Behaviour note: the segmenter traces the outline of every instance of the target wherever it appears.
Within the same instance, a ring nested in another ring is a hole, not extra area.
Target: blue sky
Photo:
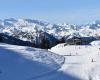
[[[89,23],[95,20],[100,20],[100,0],[0,0],[0,18],[2,19],[14,17],[12,18],[26,18],[37,19],[47,21],[53,23],[60,23],[58,22],[62,23],[65,22],[73,24],[84,24]]]

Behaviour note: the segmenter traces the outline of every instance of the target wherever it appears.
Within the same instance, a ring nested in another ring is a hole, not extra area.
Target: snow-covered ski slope
[[[69,74],[77,77],[81,79],[82,80],[100,80],[100,46],[74,46],[62,44],[58,44],[58,45],[50,49],[49,51],[51,51],[58,54],[66,56],[65,57],[65,62],[61,69],[63,71],[66,73],[70,73]]]
[[[6,44],[0,43],[0,80],[100,80],[100,46],[69,46],[64,44],[60,44],[50,49],[49,51],[45,50],[44,50],[33,48],[21,46],[10,45]]]
[[[61,66],[64,62],[64,57],[57,54],[51,53],[53,52],[49,52],[46,50],[44,50],[33,48],[21,46],[10,45],[6,44],[0,43],[0,80],[46,80],[48,79],[44,76],[48,76],[52,74],[53,73],[58,73],[58,71],[61,67]],[[45,79],[40,79],[43,77]],[[52,80],[56,80],[54,79],[52,78]]]

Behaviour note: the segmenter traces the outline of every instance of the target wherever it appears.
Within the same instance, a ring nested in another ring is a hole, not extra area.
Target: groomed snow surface
[[[61,68],[62,72],[63,70],[65,74],[66,73],[77,77],[81,79],[82,80],[100,80],[100,46],[90,46],[92,45],[88,46],[70,46],[69,44],[69,46],[65,44],[58,44],[58,45],[50,49],[49,51],[51,51],[58,54],[65,56],[65,62],[63,66]]]
[[[57,54],[51,53],[53,52],[48,52],[47,50],[43,50],[34,48],[19,46],[5,44],[1,44],[0,42],[0,80],[48,80],[46,79],[51,80],[56,80],[54,79],[58,76],[52,76],[53,74],[54,73],[58,75],[58,73],[61,74],[58,71],[61,66],[64,62],[64,57]],[[49,75],[51,75],[50,79],[49,76]]]
[[[56,46],[50,49],[49,51],[45,50],[44,50],[33,48],[21,46],[10,45],[6,44],[0,43],[0,80],[100,80],[100,46],[69,46],[65,44],[59,44]]]

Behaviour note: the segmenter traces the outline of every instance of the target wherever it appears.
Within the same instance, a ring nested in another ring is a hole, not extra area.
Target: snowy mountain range
[[[100,80],[100,45],[100,21],[96,21],[91,24],[83,25],[77,26],[79,25],[74,25],[63,23],[65,24],[52,24],[45,22],[36,20],[28,19],[19,19],[9,18],[11,19],[0,20],[0,68],[0,80]],[[63,40],[61,41],[62,43],[64,38],[68,38],[71,41],[70,39],[73,38],[80,41],[84,40],[86,44],[91,42],[91,45],[67,45],[66,46],[67,42],[65,43],[59,44],[59,40]],[[99,38],[97,41],[95,37]],[[44,49],[39,49],[39,48],[43,48]],[[37,48],[32,48],[35,47]],[[45,49],[47,48],[48,50]]]
[[[37,39],[35,38],[38,37],[38,33],[41,31],[42,31],[54,36],[55,38],[60,39],[63,37],[70,36],[68,37],[74,36],[85,37],[96,36],[100,36],[100,21],[97,21],[99,20],[93,22],[92,24],[83,25],[77,26],[79,25],[73,25],[65,23],[63,24],[51,24],[47,22],[37,20],[31,19],[17,19],[12,18],[8,19],[0,20],[0,33],[4,33],[8,35],[13,36],[20,39],[25,41],[29,41],[33,42]]]

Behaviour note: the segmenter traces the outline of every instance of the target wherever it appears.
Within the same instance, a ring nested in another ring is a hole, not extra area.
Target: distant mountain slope
[[[0,42],[10,44],[23,46],[28,46],[32,47],[36,46],[34,44],[34,43],[27,41],[23,41],[19,39],[15,38],[11,36],[5,35],[7,34],[0,33]],[[33,46],[33,45],[34,45],[34,46]]]

